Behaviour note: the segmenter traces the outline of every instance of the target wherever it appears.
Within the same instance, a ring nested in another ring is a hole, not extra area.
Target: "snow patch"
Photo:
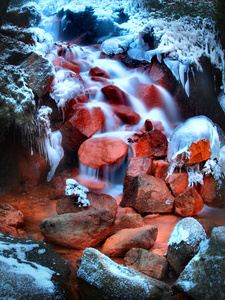
[[[13,244],[6,242],[0,241],[0,261],[5,272],[11,272],[32,277],[32,281],[34,281],[35,285],[42,289],[46,290],[49,293],[53,293],[55,288],[53,283],[51,279],[54,272],[48,268],[40,265],[34,262],[30,262],[26,257],[26,251],[31,251],[35,248],[39,248],[39,244],[29,244],[31,245],[20,243],[13,243]],[[7,253],[7,255],[4,254]]]
[[[77,203],[78,201],[79,207],[85,207],[90,206],[90,203],[88,199],[87,198],[87,192],[89,192],[89,189],[79,184],[75,179],[70,178],[66,180],[66,184],[65,195],[68,196],[74,196],[78,199],[76,199]]]
[[[174,244],[178,246],[182,241],[190,245],[195,246],[202,240],[206,239],[206,235],[205,231],[202,226],[198,221],[191,217],[188,217],[181,220],[181,221],[176,224],[168,242],[168,246],[174,245]]]

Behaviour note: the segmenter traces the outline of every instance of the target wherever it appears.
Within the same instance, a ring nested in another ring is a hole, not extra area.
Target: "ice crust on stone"
[[[55,75],[54,82],[53,80],[52,90],[53,90],[50,94],[51,98],[55,100],[56,103],[58,108],[64,109],[66,102],[71,99],[74,98],[83,92],[83,86],[80,81],[76,78],[70,76],[71,72],[72,71],[64,70],[59,70]]]
[[[49,163],[50,167],[50,171],[48,173],[47,177],[47,181],[51,181],[59,164],[61,160],[64,155],[64,151],[61,145],[62,141],[62,135],[60,131],[58,131],[52,132],[51,129],[50,124],[49,115],[52,111],[51,107],[43,106],[39,109],[37,118],[39,123],[40,133],[40,137],[43,130],[44,131],[44,135],[42,138],[42,143],[41,143],[39,151],[45,155],[46,159]]]
[[[97,250],[93,248],[87,248],[84,252],[82,258],[82,263],[78,271],[77,276],[88,282],[88,283],[101,289],[101,288],[106,289],[107,293],[110,291],[111,295],[117,299],[118,299],[119,295],[117,290],[110,285],[105,285],[104,276],[104,272],[109,273],[111,278],[112,278],[112,282],[116,282],[119,286],[119,290],[126,289],[126,282],[132,281],[133,284],[137,286],[142,293],[139,295],[140,299],[145,299],[147,295],[151,294],[151,288],[154,288],[149,282],[147,277],[137,271],[127,267],[118,264],[113,261],[108,257]],[[131,295],[127,289],[127,299],[134,299],[134,295]],[[102,269],[104,269],[107,271],[102,272]],[[119,281],[121,277],[124,280]],[[90,258],[94,258],[91,262]],[[99,276],[101,272],[103,276]]]
[[[175,244],[178,245],[183,241],[188,244],[194,246],[196,246],[200,241],[205,239],[207,238],[206,233],[202,226],[198,221],[191,217],[186,217],[176,224],[173,231],[172,232],[168,242],[168,246]]]
[[[170,138],[168,146],[168,152],[167,157],[169,162],[168,175],[169,177],[171,175],[176,167],[182,167],[184,163],[178,156],[182,154],[183,156],[190,157],[190,153],[188,150],[193,142],[196,143],[200,140],[204,140],[208,139],[210,143],[210,159],[206,163],[202,173],[198,166],[193,166],[187,167],[187,171],[189,176],[189,185],[193,185],[193,184],[198,182],[203,184],[203,174],[212,174],[215,178],[217,180],[225,175],[224,170],[225,152],[223,146],[220,150],[221,145],[217,128],[215,124],[211,120],[204,116],[197,116],[187,120],[176,128]]]
[[[128,49],[128,48],[132,41],[133,43],[134,36],[132,35],[126,35],[124,36],[114,37],[110,39],[108,39],[103,42],[101,47],[103,52],[104,52],[108,55],[113,54],[118,54],[122,53]]]
[[[66,184],[65,195],[68,196],[73,196],[77,197],[77,201],[79,205],[79,207],[85,207],[90,206],[90,203],[88,199],[87,198],[87,192],[89,192],[89,189],[79,184],[75,179],[70,178],[66,180]]]
[[[39,289],[44,291],[50,294],[54,292],[55,287],[51,279],[54,272],[48,268],[40,265],[34,262],[30,262],[26,257],[26,251],[31,251],[35,248],[41,247],[37,244],[32,244],[16,243],[10,244],[10,237],[8,242],[0,242],[0,257],[1,267],[10,272],[31,277],[32,281],[34,285],[33,287],[35,290]],[[5,282],[0,280],[0,289],[3,290],[5,289],[5,286],[1,286],[1,282]],[[7,255],[3,254],[7,252]]]

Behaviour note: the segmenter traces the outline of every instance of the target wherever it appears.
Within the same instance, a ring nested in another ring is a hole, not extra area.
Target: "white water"
[[[136,132],[140,132],[140,128],[144,126],[145,119],[149,119],[155,122],[161,122],[168,137],[172,133],[174,124],[180,123],[180,117],[173,100],[170,94],[162,87],[156,85],[163,100],[163,108],[157,107],[149,110],[141,100],[134,95],[136,95],[137,83],[148,84],[154,84],[150,77],[133,69],[127,69],[123,64],[118,61],[106,58],[100,58],[100,52],[90,47],[81,47],[76,45],[62,44],[61,47],[56,45],[48,55],[49,60],[54,60],[57,56],[58,51],[60,50],[63,58],[70,62],[79,64],[80,68],[80,76],[82,80],[77,79],[72,71],[65,69],[56,70],[56,73],[52,88],[51,96],[55,101],[58,107],[64,110],[66,103],[80,94],[85,93],[89,93],[90,97],[88,103],[83,103],[87,108],[100,107],[104,113],[105,123],[104,127],[92,137],[116,137],[121,139],[126,142],[128,137],[132,136]],[[140,115],[140,120],[138,124],[134,125],[125,124],[112,112],[111,107],[101,90],[105,84],[114,85],[118,87],[128,95],[130,106],[134,111]],[[112,183],[122,184],[123,178],[127,164],[127,160],[124,164],[124,168],[113,165],[104,167],[100,170],[94,170],[87,166],[80,165],[80,175],[89,177],[94,180],[100,178]],[[108,80],[106,77],[104,85],[100,82],[92,80],[89,74],[90,69],[96,67],[105,71],[110,77]]]

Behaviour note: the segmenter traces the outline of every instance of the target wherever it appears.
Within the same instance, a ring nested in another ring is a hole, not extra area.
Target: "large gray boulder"
[[[164,299],[167,300],[171,299],[170,291],[170,287],[166,284],[141,273],[137,271],[114,262],[108,257],[97,250],[92,248],[87,248],[83,253],[81,264],[77,274],[79,290],[83,300],[101,300],[105,299],[109,300],[122,299],[126,300],[149,299],[160,300]]]
[[[191,217],[187,217],[178,222],[175,227],[170,237],[168,244],[167,258],[169,263],[177,274],[180,274],[188,263],[194,256],[198,251],[199,247],[199,243],[207,237],[205,231],[202,226],[198,221]]]
[[[191,260],[184,270],[180,275],[174,286],[184,292],[188,294],[192,299],[201,300],[212,300],[210,299],[225,300],[225,284],[224,286],[225,279],[225,227],[221,226],[213,229],[212,231],[210,240],[205,240],[201,242],[200,246],[200,250],[196,256]]]
[[[72,299],[72,294],[68,282],[69,282],[70,270],[66,261],[62,258],[49,246],[42,242],[25,239],[17,238],[0,234],[0,289],[1,299],[16,299],[20,300],[25,299],[43,299],[48,300],[57,299],[61,300],[68,299]]]

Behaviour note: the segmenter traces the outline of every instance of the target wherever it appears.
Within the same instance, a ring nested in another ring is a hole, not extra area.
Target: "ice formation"
[[[210,146],[210,159],[207,160],[202,170],[200,169],[199,165],[195,165],[186,167],[189,179],[189,185],[192,185],[198,182],[203,184],[203,178],[204,174],[212,174],[216,180],[218,180],[225,175],[224,171],[225,169],[224,165],[225,157],[225,150],[224,145],[221,149],[221,145],[217,128],[215,124],[211,120],[204,116],[197,116],[187,120],[176,128],[170,138],[168,148],[168,153],[167,157],[170,164],[168,170],[168,176],[170,176],[173,172],[176,167],[181,167],[185,164],[185,160],[189,158],[191,153],[188,151],[192,143],[196,143],[201,140],[209,140]]]
[[[64,151],[61,145],[62,140],[62,136],[60,131],[58,131],[52,132],[51,129],[50,125],[49,114],[51,114],[52,110],[52,109],[46,106],[43,106],[39,109],[38,114],[38,118],[40,129],[40,136],[41,134],[41,130],[44,130],[44,133],[43,142],[40,147],[40,152],[44,154],[50,166],[50,170],[48,173],[47,177],[47,181],[51,181],[59,164],[64,154]]]
[[[56,73],[53,83],[52,90],[53,90],[50,94],[52,98],[53,99],[54,99],[56,103],[58,108],[64,109],[65,105],[65,103],[83,92],[83,86],[80,80],[75,77],[71,76],[72,71],[65,70],[61,70]]]
[[[70,178],[66,180],[66,184],[65,195],[75,197],[77,202],[78,202],[79,207],[85,207],[90,206],[90,203],[88,199],[87,198],[87,192],[89,192],[89,189],[79,184],[75,179]]]

